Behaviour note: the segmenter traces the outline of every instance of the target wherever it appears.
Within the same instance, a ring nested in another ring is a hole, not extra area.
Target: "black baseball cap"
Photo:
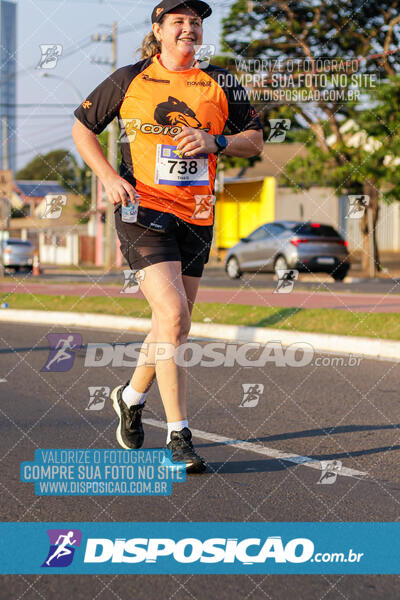
[[[212,9],[207,3],[200,0],[189,0],[185,1],[173,0],[163,0],[153,9],[152,16],[152,24],[160,22],[164,14],[168,13],[179,7],[191,8],[203,19],[209,17],[212,13]]]

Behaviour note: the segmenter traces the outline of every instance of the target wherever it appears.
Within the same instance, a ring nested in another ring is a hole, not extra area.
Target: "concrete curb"
[[[350,354],[370,358],[395,361],[400,361],[400,342],[362,337],[355,337],[294,331],[288,331],[275,329],[216,324],[192,323],[190,337],[196,337],[243,342],[256,342],[263,344],[273,341],[279,341],[284,347],[295,343],[310,344],[315,351],[342,354]],[[81,313],[50,311],[7,309],[2,309],[0,313],[0,322],[28,323],[33,324],[50,325],[54,330],[54,326],[66,326],[138,332],[146,333],[150,331],[151,319],[145,319],[89,313]]]

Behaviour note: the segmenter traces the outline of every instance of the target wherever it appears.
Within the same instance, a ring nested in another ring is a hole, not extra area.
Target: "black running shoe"
[[[172,462],[182,462],[186,463],[186,471],[189,473],[203,473],[206,469],[206,463],[195,451],[192,442],[192,435],[190,430],[186,426],[183,430],[171,432],[171,439],[166,448],[172,451]]]
[[[138,449],[142,446],[144,439],[144,433],[142,425],[142,413],[145,403],[128,407],[122,399],[122,391],[131,383],[128,382],[124,385],[117,386],[111,393],[111,398],[113,405],[115,411],[119,417],[119,424],[116,433],[117,440],[121,447],[125,449]]]

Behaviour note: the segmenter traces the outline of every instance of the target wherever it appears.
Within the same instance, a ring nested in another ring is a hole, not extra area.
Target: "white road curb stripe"
[[[233,341],[256,342],[263,344],[273,341],[278,341],[284,346],[288,346],[294,343],[308,343],[318,352],[326,352],[340,354],[350,354],[362,357],[393,361],[400,361],[400,342],[373,338],[345,336],[273,329],[257,327],[248,327],[218,324],[192,323],[190,335],[202,338],[217,339]],[[0,322],[7,322],[41,324],[49,324],[54,330],[54,326],[76,327],[149,333],[151,326],[151,320],[137,318],[87,313],[81,313],[9,309],[0,310]]]
[[[276,459],[280,459],[315,469],[321,472],[321,462],[306,456],[297,455],[292,453],[287,453],[271,448],[240,440],[236,440],[216,434],[214,434],[191,428],[192,435],[197,438],[234,447],[243,450],[252,452]],[[367,476],[369,473],[343,467],[338,471],[338,475],[348,477],[359,478]],[[146,418],[141,420],[144,424],[167,430],[167,424],[153,419]]]

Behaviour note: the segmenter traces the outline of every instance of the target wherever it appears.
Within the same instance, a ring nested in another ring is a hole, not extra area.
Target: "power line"
[[[60,59],[68,58],[90,46],[95,42],[91,38],[86,35],[81,41],[76,42],[78,45],[78,47],[73,46],[62,53]],[[11,73],[4,78],[0,80],[0,85],[4,85],[13,79],[15,79],[19,76],[22,76],[36,70],[37,62],[35,64],[20,70],[14,73]],[[141,27],[148,26],[148,22],[143,22],[134,26],[127,26],[120,29],[119,33],[122,34],[128,33],[136,30]],[[80,1],[82,0],[75,0]]]
[[[77,107],[79,103],[74,103],[48,103],[44,104],[34,103],[0,103],[0,107],[9,108],[14,107],[12,108],[17,108],[21,107],[26,108],[56,108],[60,107],[65,108],[70,108]]]
[[[29,114],[18,114],[17,117],[19,119],[45,119],[49,118],[64,119],[69,119],[74,118],[74,117],[73,113],[69,114],[54,114],[50,115],[46,114],[41,115],[33,114],[35,115]]]

